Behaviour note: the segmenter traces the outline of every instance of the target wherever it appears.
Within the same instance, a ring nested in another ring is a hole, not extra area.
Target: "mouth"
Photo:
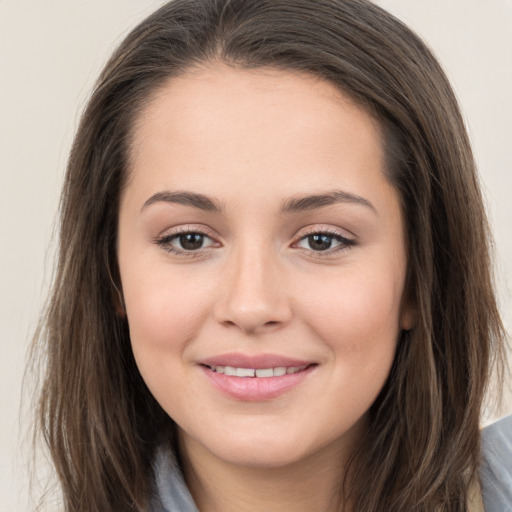
[[[212,371],[223,375],[245,378],[260,378],[281,377],[285,375],[294,374],[305,370],[309,367],[314,365],[315,363],[298,366],[281,366],[265,368],[255,368],[235,367],[227,365],[226,366],[218,365],[214,366],[204,365]]]
[[[303,361],[271,355],[248,356],[237,354],[229,354],[201,362],[200,366],[214,389],[221,392],[225,396],[240,401],[250,402],[271,400],[298,387],[313,374],[319,363]]]

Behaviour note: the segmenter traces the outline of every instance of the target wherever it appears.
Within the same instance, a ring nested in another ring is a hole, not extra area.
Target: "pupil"
[[[203,240],[203,235],[195,233],[187,233],[189,234],[180,235],[180,243],[183,248],[187,250],[193,250],[198,249],[202,246]]]
[[[310,235],[308,238],[309,243],[311,248],[322,251],[330,248],[332,244],[332,237],[328,235],[320,235]]]

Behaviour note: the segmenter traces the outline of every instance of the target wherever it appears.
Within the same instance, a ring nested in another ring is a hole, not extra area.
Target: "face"
[[[406,270],[404,227],[397,193],[384,176],[380,131],[376,121],[329,84],[309,76],[269,69],[235,70],[220,66],[198,69],[169,82],[156,93],[136,122],[129,180],[122,195],[119,218],[118,257],[126,311],[135,359],[149,390],[177,424],[183,445],[228,463],[257,467],[284,466],[335,448],[347,451],[363,431],[366,415],[389,374],[400,329],[411,327],[410,311],[401,304]]]

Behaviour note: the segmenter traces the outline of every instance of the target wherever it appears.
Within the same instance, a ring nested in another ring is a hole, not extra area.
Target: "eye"
[[[314,232],[302,237],[296,245],[298,247],[316,252],[326,252],[330,254],[346,248],[355,245],[355,241],[338,233],[330,232]]]
[[[215,245],[215,242],[206,234],[200,231],[184,230],[175,233],[166,235],[156,240],[157,245],[161,246],[165,250],[171,253],[183,255],[201,254],[204,249]]]

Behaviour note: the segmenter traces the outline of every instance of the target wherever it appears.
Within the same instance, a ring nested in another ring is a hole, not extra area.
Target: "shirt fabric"
[[[483,429],[482,434],[482,464],[480,472],[482,487],[482,494],[485,510],[485,512],[512,512],[512,415],[504,418]]]
[[[482,430],[482,461],[481,472],[482,496],[486,512],[512,512],[512,415],[495,422]],[[154,463],[156,493],[151,502],[148,512],[199,512],[188,489],[181,472],[171,452],[162,449],[157,451]]]

